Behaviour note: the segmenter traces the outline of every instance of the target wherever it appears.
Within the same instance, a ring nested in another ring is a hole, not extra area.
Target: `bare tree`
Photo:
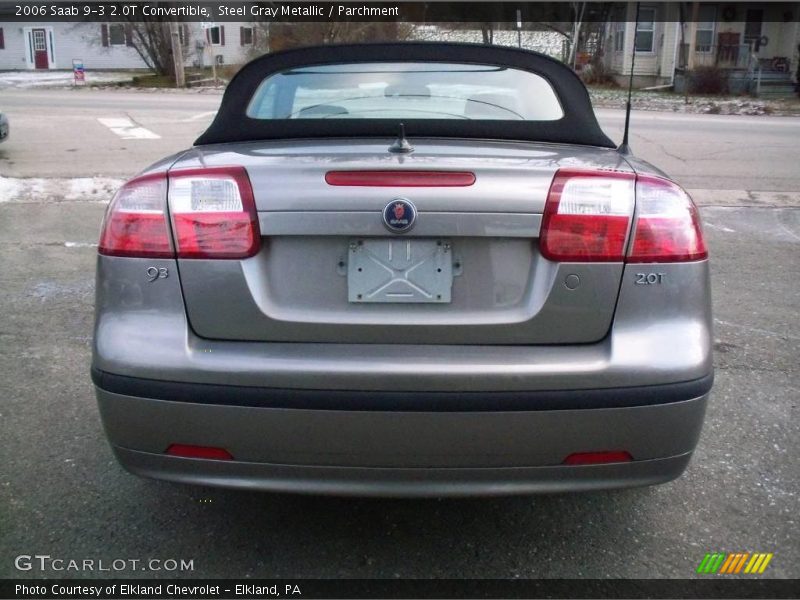
[[[540,27],[555,32],[563,36],[567,49],[563,61],[575,68],[578,52],[590,50],[593,59],[602,55],[602,38],[605,24],[614,5],[607,2],[570,2],[570,20],[562,22],[549,22],[543,21],[536,24]]]
[[[567,61],[574,69],[576,65],[576,61],[579,42],[586,4],[585,2],[572,2],[572,7],[574,16],[573,25],[572,43],[570,46],[570,53]]]
[[[169,24],[162,21],[151,20],[132,22],[127,25],[131,28],[132,38],[132,46],[146,64],[160,75],[174,75],[174,60],[171,42]]]
[[[494,41],[494,24],[490,22],[483,22],[479,24],[484,44],[488,45],[492,45]]]
[[[124,45],[134,49],[146,66],[160,75],[173,76],[175,72],[170,27],[169,23],[153,18],[149,19],[139,16],[136,21],[131,20],[100,24],[99,29],[96,23],[83,23],[76,26],[92,32],[88,39],[93,44],[109,48],[118,44],[113,40],[117,36],[124,36]],[[185,57],[190,35],[190,30],[187,24],[179,23],[177,27],[180,39],[181,52]]]

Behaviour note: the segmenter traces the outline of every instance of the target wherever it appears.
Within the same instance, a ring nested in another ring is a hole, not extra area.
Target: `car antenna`
[[[401,121],[399,124],[399,131],[397,139],[389,146],[388,151],[392,153],[404,154],[408,154],[414,151],[414,147],[410,144],[406,138],[404,125]]]
[[[624,130],[622,143],[617,149],[620,154],[627,155],[631,153],[629,145],[629,130],[631,110],[631,101],[635,59],[636,53],[636,32],[638,25],[640,3],[636,2],[636,9],[634,31],[634,41],[632,50],[628,92],[627,98]]]

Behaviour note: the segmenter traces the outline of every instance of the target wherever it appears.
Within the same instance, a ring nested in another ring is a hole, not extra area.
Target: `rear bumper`
[[[452,392],[436,391],[343,390],[288,388],[164,381],[111,374],[92,368],[91,374],[94,384],[100,389],[113,394],[170,401],[243,407],[351,411],[491,412],[563,410],[617,408],[674,403],[704,395],[712,389],[713,373],[694,380],[667,384],[573,390],[461,391]]]
[[[500,494],[571,491],[649,485],[671,480],[683,472],[699,437],[708,395],[664,403],[609,408],[533,409],[532,403],[524,410],[464,410],[450,405],[451,410],[377,410],[269,407],[268,391],[263,390],[265,406],[192,402],[190,398],[166,400],[119,394],[96,387],[104,427],[121,464],[138,475],[179,482],[228,487],[293,492],[402,496]],[[633,462],[588,466],[574,466],[561,464],[570,453],[622,449],[633,455]],[[234,457],[232,461],[186,459],[164,455],[166,448],[174,443],[226,448]]]
[[[684,471],[691,457],[690,453],[667,458],[607,465],[556,467],[470,468],[410,468],[400,469],[286,465],[262,463],[214,461],[179,458],[114,447],[115,456],[125,468],[136,475],[174,482],[238,489],[298,493],[386,497],[495,496],[504,495],[588,491],[654,485],[676,479]]]

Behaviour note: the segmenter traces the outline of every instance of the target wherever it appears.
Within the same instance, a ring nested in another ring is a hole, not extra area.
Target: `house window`
[[[125,26],[122,24],[111,24],[108,29],[109,41],[109,45],[114,46],[122,45],[126,45]]]
[[[33,31],[33,47],[34,51],[39,52],[47,50],[46,41],[46,33],[44,29],[37,29]]]
[[[625,27],[626,23],[623,21],[614,21],[614,30],[613,34],[614,44],[614,52],[622,52],[624,48]]]
[[[211,45],[222,45],[222,31],[221,26],[216,26],[208,29],[207,32],[208,40]]]
[[[654,46],[654,36],[656,9],[643,7],[639,13],[639,20],[637,24],[635,38],[635,52],[653,52]]]
[[[240,27],[240,45],[244,46],[253,44],[253,27]]]
[[[716,16],[716,6],[703,5],[699,7],[698,14],[698,22],[696,28],[695,48],[697,52],[711,52],[713,46]]]

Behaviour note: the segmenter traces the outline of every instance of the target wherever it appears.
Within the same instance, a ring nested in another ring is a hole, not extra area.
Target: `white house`
[[[671,85],[686,72],[701,66],[714,66],[727,71],[730,77],[744,82],[754,79],[760,71],[776,80],[794,81],[800,55],[800,2],[771,3],[760,6],[753,4],[724,3],[693,3],[686,5],[686,12],[681,19],[679,3],[641,3],[638,23],[635,27],[635,3],[629,3],[607,24],[604,61],[606,67],[620,84],[627,85],[631,65],[632,53],[635,43],[634,87]]]
[[[86,69],[144,69],[148,67],[132,45],[133,33],[130,26],[123,23],[104,23],[22,22],[16,23],[0,22],[0,70],[22,70],[71,69],[73,59],[81,59]],[[254,40],[255,31],[251,24],[229,22],[204,30],[199,23],[185,23],[178,29],[184,46],[185,66],[210,65],[212,60],[216,60],[217,64],[237,64],[245,62]]]
[[[609,71],[615,75],[618,83],[627,85],[627,80],[631,67],[631,58],[634,42],[636,43],[636,57],[634,63],[634,87],[644,87],[671,83],[676,64],[680,27],[678,20],[678,7],[675,3],[641,5],[639,15],[638,27],[634,27],[635,17],[635,3],[629,3],[622,6],[607,27],[604,61]]]

